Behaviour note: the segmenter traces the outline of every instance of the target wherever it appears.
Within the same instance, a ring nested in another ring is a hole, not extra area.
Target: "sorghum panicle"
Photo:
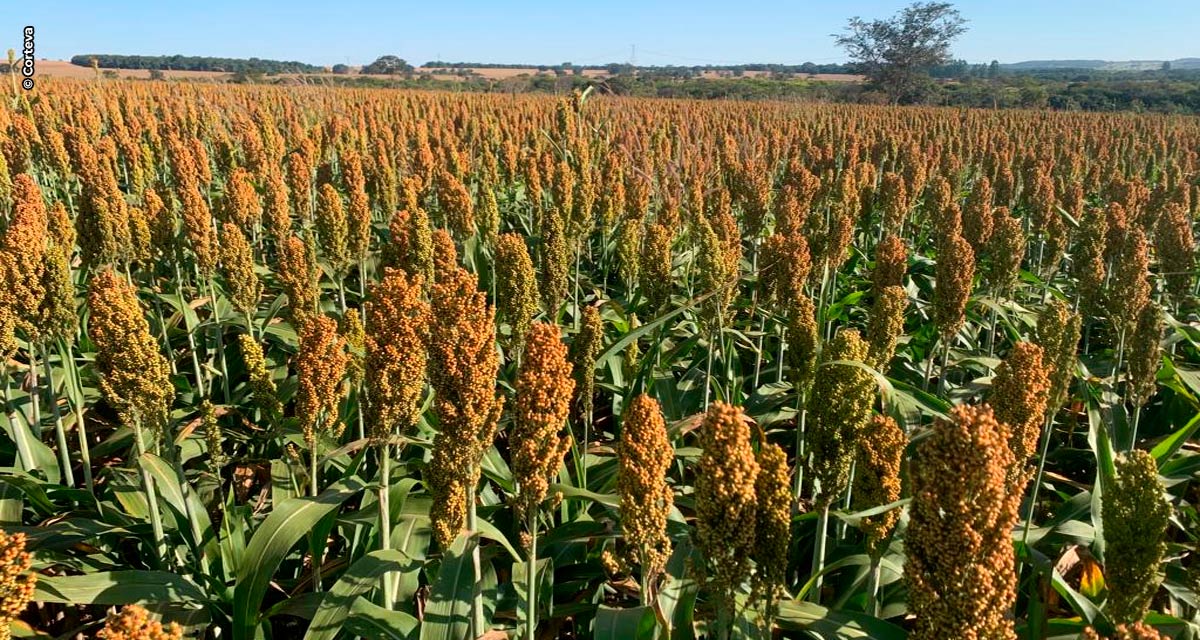
[[[267,368],[261,345],[248,334],[238,334],[239,346],[248,376],[248,382],[254,404],[267,413],[272,422],[282,416],[282,406],[277,395],[277,388],[271,375]]]
[[[628,562],[639,564],[644,575],[654,578],[664,569],[670,549],[670,543],[666,534],[667,520],[673,505],[673,494],[666,477],[674,457],[674,450],[667,434],[665,422],[658,402],[650,396],[642,394],[632,399],[624,408],[618,454],[618,475],[617,486],[621,501],[621,526],[625,541],[629,546]]]
[[[672,253],[671,249],[673,234],[669,228],[660,224],[654,224],[647,227],[639,260],[640,287],[643,295],[647,297],[650,309],[658,309],[667,303],[671,290]]]
[[[1149,300],[1143,307],[1128,343],[1128,384],[1127,393],[1135,406],[1139,407],[1145,404],[1156,391],[1156,375],[1162,361],[1161,341],[1165,330],[1162,309],[1155,303]]]
[[[97,349],[96,365],[100,375],[100,385],[108,402],[117,409],[125,425],[146,427],[156,434],[167,424],[170,405],[174,396],[174,388],[169,381],[169,365],[158,349],[158,342],[152,337],[134,288],[112,270],[106,269],[93,277],[89,299],[91,315],[88,331]]]
[[[856,441],[861,437],[870,419],[875,389],[874,378],[865,370],[851,363],[825,364],[823,375],[817,376],[812,390],[811,417],[808,440],[810,444],[812,477],[820,486],[814,492],[818,509],[838,499],[848,487],[850,467],[854,457]],[[845,329],[840,331],[823,353],[823,363],[839,361],[865,362],[868,358],[868,347],[856,330]]]
[[[1118,331],[1130,332],[1134,329],[1142,309],[1150,301],[1148,246],[1145,236],[1140,228],[1133,227],[1127,232],[1122,247],[1113,263],[1112,279],[1109,291],[1109,313]]]
[[[584,307],[580,330],[572,340],[569,350],[575,384],[574,400],[575,416],[590,416],[593,410],[593,401],[596,360],[603,345],[604,333],[603,322],[597,307],[591,305]]]
[[[1052,299],[1039,315],[1034,334],[1033,342],[1043,349],[1043,362],[1049,371],[1050,387],[1047,406],[1048,416],[1052,416],[1065,402],[1070,383],[1074,378],[1076,366],[1076,354],[1081,332],[1081,316],[1071,311],[1067,304],[1057,299]]]
[[[448,546],[462,528],[465,520],[467,490],[479,480],[481,458],[492,443],[504,400],[495,393],[498,359],[495,343],[494,311],[487,306],[484,294],[477,290],[477,277],[459,268],[440,278],[431,289],[431,318],[429,348],[429,378],[436,395],[435,407],[439,420],[439,433],[435,436],[433,454],[427,468],[427,478],[434,500],[431,516],[435,535],[441,545]]]
[[[0,529],[0,637],[8,638],[9,623],[19,617],[33,598],[37,574],[30,571],[32,564],[32,555],[26,551],[26,537],[24,533],[9,534]]]
[[[819,344],[818,327],[815,317],[815,306],[811,298],[800,294],[787,302],[787,347],[785,354],[788,378],[798,392],[805,394],[814,381]]]
[[[513,427],[510,433],[510,445],[513,475],[519,487],[515,502],[518,517],[535,510],[548,493],[548,478],[556,472],[570,444],[570,435],[564,433],[574,385],[571,375],[571,364],[567,358],[568,347],[561,341],[558,326],[546,323],[534,323],[529,334],[516,384]]]
[[[1011,491],[1006,478],[1016,463],[1009,445],[1008,428],[995,419],[988,405],[976,407],[962,406],[953,409],[950,420],[937,420],[930,436],[921,442],[913,468],[913,496],[905,545],[907,556],[905,578],[909,588],[909,610],[916,620],[909,637],[915,640],[942,640],[946,638],[972,638],[982,640],[1015,640],[1014,622],[1009,618],[1016,596],[1016,574],[1012,532],[1017,520],[1021,493]]]
[[[251,315],[256,312],[259,299],[262,294],[262,284],[256,272],[252,248],[242,232],[235,224],[227,222],[222,225],[221,246],[221,271],[225,281],[225,288],[235,309],[246,315]]]
[[[549,315],[553,316],[566,297],[569,284],[570,264],[562,214],[559,210],[551,209],[542,213],[541,242],[539,246],[539,289],[543,308]]]
[[[754,577],[754,597],[765,604],[768,617],[775,616],[777,603],[786,595],[786,575],[791,537],[792,505],[794,501],[789,465],[786,452],[779,445],[761,441],[757,457],[759,469],[755,484],[756,509],[755,542],[751,556],[756,566]]]
[[[357,388],[363,381],[365,373],[366,336],[363,322],[358,310],[353,308],[348,308],[339,321],[339,332],[345,341],[349,357],[347,367],[346,377],[351,388]]]
[[[123,607],[119,612],[109,615],[106,619],[104,628],[96,635],[101,640],[183,640],[183,630],[178,624],[173,622],[164,627],[161,623],[151,618],[147,610],[137,604],[130,604]]]
[[[387,269],[381,281],[373,287],[366,308],[370,331],[366,338],[366,382],[368,393],[369,430],[374,440],[379,442],[395,433],[402,433],[415,424],[418,418],[420,396],[426,379],[430,314],[429,305],[422,296],[424,285],[422,276],[408,277],[403,270]]]
[[[1193,274],[1195,263],[1195,243],[1192,230],[1191,217],[1185,207],[1176,203],[1170,203],[1166,208],[1160,221],[1155,235],[1157,255],[1167,291],[1177,305],[1188,299],[1192,292]]]
[[[320,434],[329,434],[336,438],[342,433],[344,426],[339,417],[339,406],[342,386],[349,360],[344,339],[339,334],[337,324],[333,319],[323,315],[316,315],[304,324],[301,331],[298,353],[295,359],[295,367],[298,383],[296,395],[296,413],[307,446],[312,455],[316,455],[316,447]]]
[[[436,229],[432,231],[431,238],[434,277],[440,279],[458,269],[458,258],[456,245],[450,232],[445,229]]]
[[[965,308],[971,292],[975,266],[975,256],[968,242],[959,235],[953,235],[942,242],[936,265],[936,288],[934,294],[934,310],[935,322],[942,338],[949,341],[962,326],[965,320]]]
[[[714,592],[718,607],[732,607],[734,593],[750,575],[750,557],[755,547],[757,518],[756,483],[760,468],[750,441],[750,428],[740,408],[718,401],[710,405],[701,427],[701,452],[695,482],[695,499],[697,544],[706,559],[705,578]]]
[[[1116,478],[1112,486],[1105,486],[1102,497],[1106,567],[1104,571],[1109,594],[1104,610],[1112,621],[1119,623],[1130,623],[1140,621],[1148,610],[1160,583],[1160,565],[1166,552],[1165,537],[1172,511],[1158,477],[1157,464],[1149,452],[1135,450],[1116,460]]]
[[[506,233],[498,236],[495,247],[495,276],[497,283],[497,306],[499,314],[509,325],[509,348],[515,352],[523,350],[525,338],[538,310],[537,276],[523,237],[515,233]]]
[[[870,346],[866,363],[877,370],[886,373],[895,351],[898,340],[904,333],[904,315],[909,302],[907,293],[902,286],[890,285],[878,291],[868,317],[867,338]]]
[[[474,202],[467,188],[457,176],[445,170],[441,170],[436,181],[438,201],[441,207],[447,225],[459,239],[465,240],[475,232]]]
[[[907,266],[907,251],[903,241],[899,236],[889,235],[876,246],[875,265],[872,274],[873,287],[877,295],[883,288],[891,286],[902,286]]]
[[[324,183],[320,185],[316,218],[316,225],[322,254],[336,272],[341,273],[349,266],[351,259],[349,248],[349,224],[341,196],[331,183]]]
[[[1006,291],[1016,282],[1020,269],[1021,261],[1025,253],[1026,245],[1025,235],[1019,219],[1011,215],[1008,207],[997,207],[993,212],[993,232],[988,246],[989,266],[985,274],[987,288],[993,291]]]
[[[293,326],[299,331],[316,312],[319,301],[317,266],[312,262],[309,249],[301,238],[291,234],[280,247],[277,276],[284,292],[288,297],[288,310],[291,316]]]
[[[899,499],[901,490],[900,470],[908,439],[904,432],[891,416],[875,415],[862,437],[857,442],[857,463],[853,486],[853,510],[860,511],[892,503]],[[893,509],[884,513],[862,519],[860,527],[866,538],[867,553],[873,558],[881,557],[884,547],[901,515],[901,509]]]
[[[1006,358],[997,368],[988,402],[993,409],[994,417],[1006,426],[1010,434],[1009,446],[1013,454],[1015,464],[1008,478],[1010,484],[1018,494],[1023,491],[1028,475],[1025,465],[1036,454],[1050,392],[1050,373],[1043,362],[1043,352],[1041,347],[1031,342],[1022,341],[1015,344]]]

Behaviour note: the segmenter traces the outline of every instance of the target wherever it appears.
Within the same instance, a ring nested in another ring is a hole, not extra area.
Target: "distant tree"
[[[349,66],[345,64],[334,64],[331,69],[332,73],[341,75],[348,74],[352,71]]]
[[[833,36],[837,44],[846,50],[851,60],[872,84],[887,94],[890,101],[896,103],[917,101],[929,81],[928,70],[932,67],[945,64],[951,60],[950,43],[966,31],[965,21],[949,2],[916,2],[890,18],[867,21],[859,17],[851,18],[843,34]]]
[[[165,80],[165,75],[162,70],[154,68],[149,70],[149,78],[152,80]]]
[[[1161,66],[1161,70],[1165,72],[1166,71],[1170,71],[1172,67],[1171,66],[1171,62],[1169,61],[1164,61]]]
[[[999,77],[1000,73],[1000,63],[996,60],[992,60],[988,67],[987,76],[990,79],[994,79]]]
[[[386,55],[378,58],[372,63],[363,68],[361,72],[365,74],[379,74],[386,75],[409,74],[413,71],[413,67],[403,59],[393,55]]]

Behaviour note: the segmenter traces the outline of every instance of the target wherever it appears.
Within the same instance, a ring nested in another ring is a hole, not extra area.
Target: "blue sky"
[[[20,46],[22,25],[32,24],[36,31],[36,58],[62,59],[82,53],[175,54],[286,59],[327,65],[366,63],[383,54],[396,54],[417,65],[428,60],[595,64],[627,61],[635,44],[637,64],[730,64],[750,62],[841,62],[845,57],[829,38],[852,16],[883,17],[903,8],[907,1],[866,0],[835,2],[817,0],[712,2],[610,0],[605,2],[504,1],[390,2],[383,0],[296,0],[285,3],[221,0],[194,3],[151,0],[64,2],[36,0],[11,6],[0,18],[0,49]],[[1061,58],[1090,58],[1114,60],[1200,57],[1200,0],[961,0],[956,3],[971,28],[954,46],[955,56],[976,62]]]

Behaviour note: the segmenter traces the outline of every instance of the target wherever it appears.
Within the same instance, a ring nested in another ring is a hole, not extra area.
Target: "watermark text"
[[[35,60],[34,35],[35,31],[33,26],[25,26],[23,32],[23,57],[21,69],[22,81],[22,87],[26,90],[32,90],[35,84],[33,79],[35,68]]]

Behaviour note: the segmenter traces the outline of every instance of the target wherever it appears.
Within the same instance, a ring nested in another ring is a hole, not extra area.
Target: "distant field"
[[[36,68],[37,75],[86,79],[94,76],[94,71],[89,67],[78,66],[63,60],[38,60]],[[551,70],[540,71],[536,66],[516,68],[463,68],[473,76],[496,81],[522,76],[553,75]],[[230,76],[230,72],[163,70],[164,78],[169,79],[178,79],[224,81]],[[447,81],[460,81],[465,78],[457,73],[457,69],[417,67],[416,74],[429,76],[436,80]],[[860,82],[863,76],[850,74],[797,74],[796,78],[830,82]],[[114,71],[122,79],[150,79],[150,70],[118,69],[105,69],[101,71]],[[723,79],[736,77],[730,72],[707,71],[700,76],[706,79]],[[601,79],[609,77],[610,73],[601,69],[586,69],[581,74],[586,77]],[[746,71],[743,77],[767,77],[769,73],[760,71]],[[392,76],[378,74],[362,74],[362,77],[387,79]],[[303,74],[313,77],[326,77],[334,74]],[[290,77],[301,74],[280,74],[276,77]]]
[[[85,79],[93,77],[95,72],[92,68],[75,65],[68,61],[56,60],[39,60],[36,64],[36,75],[45,76],[79,78]],[[223,72],[199,71],[184,71],[168,70],[163,72],[167,79],[201,79],[222,80],[230,74]],[[150,75],[150,70],[112,69],[122,78],[149,79]],[[110,69],[101,69],[102,72]]]

